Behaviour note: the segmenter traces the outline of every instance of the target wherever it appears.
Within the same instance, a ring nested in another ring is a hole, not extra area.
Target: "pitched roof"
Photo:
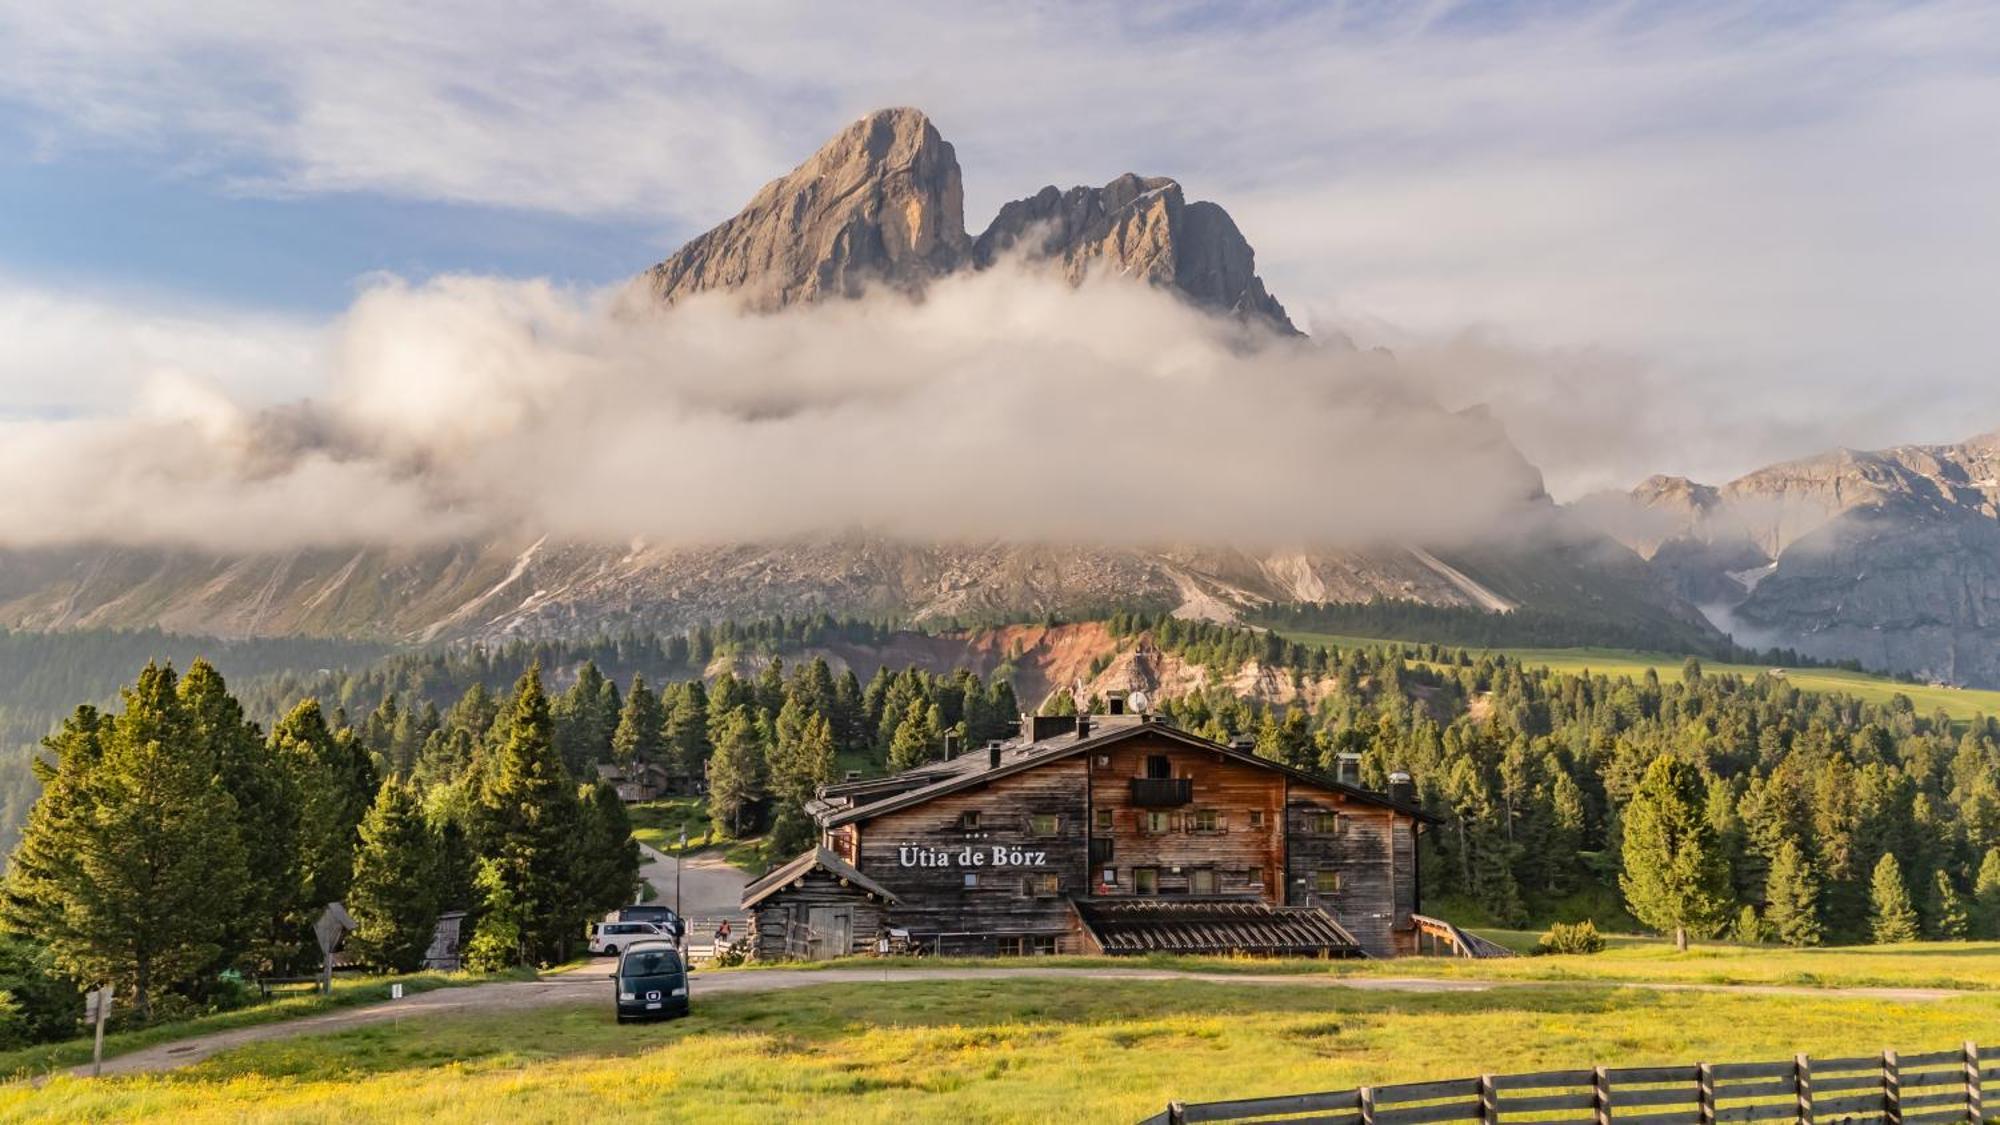
[[[814,869],[818,868],[889,903],[901,901],[893,893],[843,860],[828,848],[820,847],[804,853],[747,885],[742,893],[741,906],[747,909]]]
[[[1000,765],[992,766],[984,752],[972,751],[944,763],[930,763],[895,776],[937,777],[896,796],[842,810],[826,817],[821,823],[827,827],[868,820],[881,814],[916,806],[937,797],[1139,735],[1150,734],[1228,756],[1240,762],[1280,772],[1303,783],[1343,794],[1358,801],[1392,809],[1428,821],[1435,819],[1418,806],[1391,799],[1387,795],[1308,773],[1236,748],[1205,739],[1158,721],[1113,724],[1081,737],[1070,731],[1039,742],[1011,744],[1004,748]]]
[[[1214,954],[1364,955],[1356,939],[1329,914],[1317,907],[1281,906],[1246,900],[1082,898],[1073,901],[1080,919],[1107,954],[1181,953]]]

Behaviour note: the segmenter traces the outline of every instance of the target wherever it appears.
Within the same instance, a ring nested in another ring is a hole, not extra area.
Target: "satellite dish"
[[[1134,713],[1146,713],[1150,702],[1144,690],[1134,690],[1127,697],[1127,709]]]

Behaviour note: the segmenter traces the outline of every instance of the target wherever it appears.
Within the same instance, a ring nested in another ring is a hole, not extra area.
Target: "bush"
[[[1535,950],[1536,954],[1592,954],[1600,952],[1605,948],[1605,941],[1592,921],[1587,920],[1572,924],[1555,923],[1541,937]]]

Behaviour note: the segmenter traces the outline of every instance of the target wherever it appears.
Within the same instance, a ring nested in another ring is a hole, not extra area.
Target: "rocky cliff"
[[[1869,665],[1979,686],[2000,686],[2000,432],[1948,445],[1911,445],[1876,451],[1842,450],[1760,469],[1717,488],[1658,476],[1628,494],[1591,497],[1578,509],[1650,561],[1653,567],[1745,644],[1793,646],[1817,656],[1859,659]]]

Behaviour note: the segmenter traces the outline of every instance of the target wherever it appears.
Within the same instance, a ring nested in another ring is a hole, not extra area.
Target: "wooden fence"
[[[1818,1059],[1800,1055],[1787,1061],[1588,1069],[1516,1075],[1499,1075],[1223,1102],[1173,1103],[1140,1125],[1229,1122],[1245,1125],[1437,1125],[1459,1122],[1500,1125],[1752,1125],[1768,1121],[1807,1125],[1941,1125],[1984,1121],[1983,1085],[2000,1083],[2000,1050],[1988,1053],[1993,1062],[1982,1065],[1979,1047],[1968,1041],[1960,1049],[1902,1055],[1892,1051],[1861,1057]]]

